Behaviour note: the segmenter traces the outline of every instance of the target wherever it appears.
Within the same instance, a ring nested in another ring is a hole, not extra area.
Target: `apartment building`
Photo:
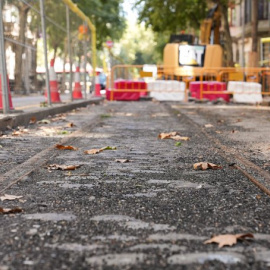
[[[251,32],[252,26],[252,0],[240,0],[230,4],[228,12],[230,26],[230,30],[233,42],[234,62],[239,64],[242,66],[248,63],[249,52],[251,52],[252,44]],[[259,58],[259,62],[260,66],[269,66],[270,54],[270,4],[269,0],[259,0],[258,7],[258,38]]]

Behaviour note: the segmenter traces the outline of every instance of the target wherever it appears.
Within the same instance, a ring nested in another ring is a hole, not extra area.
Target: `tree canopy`
[[[207,8],[206,1],[196,0],[167,0],[163,1],[157,0],[137,0],[136,5],[138,7],[139,15],[139,20],[145,22],[147,26],[151,26],[155,32],[160,32],[169,31],[173,33],[189,27],[199,28],[201,20],[206,16]]]
[[[228,18],[228,6],[229,0],[212,0],[214,1],[206,0],[166,0],[162,1],[158,0],[137,0],[136,4],[139,14],[139,22],[145,22],[147,27],[151,27],[154,32],[158,33],[158,36],[163,35],[168,36],[168,34],[180,33],[181,30],[193,29],[199,31],[202,20],[206,18],[208,10],[208,4],[215,3],[219,4],[223,23],[224,23],[224,46],[225,52],[224,56],[226,56],[225,62],[231,65],[233,57],[232,52],[232,44],[229,27]]]
[[[125,21],[124,14],[122,8],[122,0],[77,0],[78,6],[84,13],[88,16],[95,26],[97,30],[97,43],[98,47],[101,47],[103,43],[106,39],[118,40],[122,35],[125,28]]]

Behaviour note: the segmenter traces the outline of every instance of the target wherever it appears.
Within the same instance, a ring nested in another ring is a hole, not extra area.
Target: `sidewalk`
[[[13,106],[15,108],[9,115],[0,114],[0,130],[5,130],[7,126],[11,127],[15,127],[19,125],[28,125],[30,120],[34,117],[37,121],[47,117],[48,115],[52,115],[66,112],[74,109],[80,107],[84,107],[90,104],[97,104],[104,99],[101,97],[97,97],[91,96],[87,99],[78,100],[70,101],[70,95],[61,95],[61,99],[62,103],[54,104],[50,107],[41,107],[41,103],[46,101],[45,96],[35,95],[30,96],[16,96],[12,98]]]
[[[0,141],[6,156],[2,155],[0,192],[23,197],[15,200],[1,202],[3,208],[21,208],[24,212],[10,215],[3,215],[0,221],[2,230],[0,242],[0,269],[86,269],[188,269],[246,269],[267,269],[270,263],[269,198],[253,184],[238,170],[231,166],[233,161],[238,164],[237,155],[250,160],[268,172],[270,138],[264,135],[270,130],[269,111],[256,108],[244,108],[220,106],[165,104],[150,102],[106,102],[98,106],[88,107],[51,120],[47,125],[35,124],[30,126],[30,130],[15,137],[9,132]],[[219,248],[217,244],[204,244],[214,235],[252,233],[255,239],[244,239],[231,246]],[[158,139],[159,133],[177,131],[183,138],[189,136],[190,140],[175,141],[171,139]],[[194,170],[194,163],[203,161],[211,162],[223,168],[215,170]],[[80,166],[73,171],[52,170],[51,164]],[[77,148],[73,151],[55,149],[56,144],[68,145]],[[108,147],[95,154],[86,154],[85,150],[98,149]],[[226,153],[222,146],[229,148]],[[17,183],[7,188],[12,183]]]

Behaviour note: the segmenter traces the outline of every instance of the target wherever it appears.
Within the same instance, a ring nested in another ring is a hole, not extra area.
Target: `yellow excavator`
[[[202,69],[220,68],[222,65],[223,51],[220,45],[220,37],[219,30],[221,23],[221,16],[219,6],[215,5],[212,9],[209,10],[207,18],[201,23],[200,32],[200,39],[199,44],[194,44],[194,36],[185,34],[176,35],[172,35],[169,43],[165,46],[163,55],[164,65],[164,73],[179,76],[189,76],[198,75]]]

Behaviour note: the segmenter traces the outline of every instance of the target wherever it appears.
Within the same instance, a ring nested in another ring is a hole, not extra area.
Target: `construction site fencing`
[[[96,57],[96,31],[94,26],[89,19],[72,1],[68,0],[57,1],[47,0],[16,0],[12,1],[6,0],[0,8],[1,23],[0,24],[0,68],[1,82],[0,109],[7,113],[12,109],[12,105],[9,99],[11,91],[17,95],[36,93],[46,94],[46,99],[48,106],[59,101],[54,99],[54,95],[50,92],[57,91],[60,93],[70,93],[70,99],[73,100],[72,90],[74,89],[74,83],[76,68],[80,66],[83,96],[86,99],[86,95],[94,89],[95,81]],[[53,87],[51,81],[57,79],[57,88]]]
[[[242,103],[249,103],[254,104],[262,102],[264,97],[270,96],[270,68],[210,68],[184,67],[174,68],[166,66],[146,65],[117,65],[112,68],[110,79],[107,83],[110,87],[107,93],[107,99],[112,100],[137,100],[144,96],[149,96],[159,100],[186,101],[190,98],[215,100],[221,98],[228,102],[231,101]]]

